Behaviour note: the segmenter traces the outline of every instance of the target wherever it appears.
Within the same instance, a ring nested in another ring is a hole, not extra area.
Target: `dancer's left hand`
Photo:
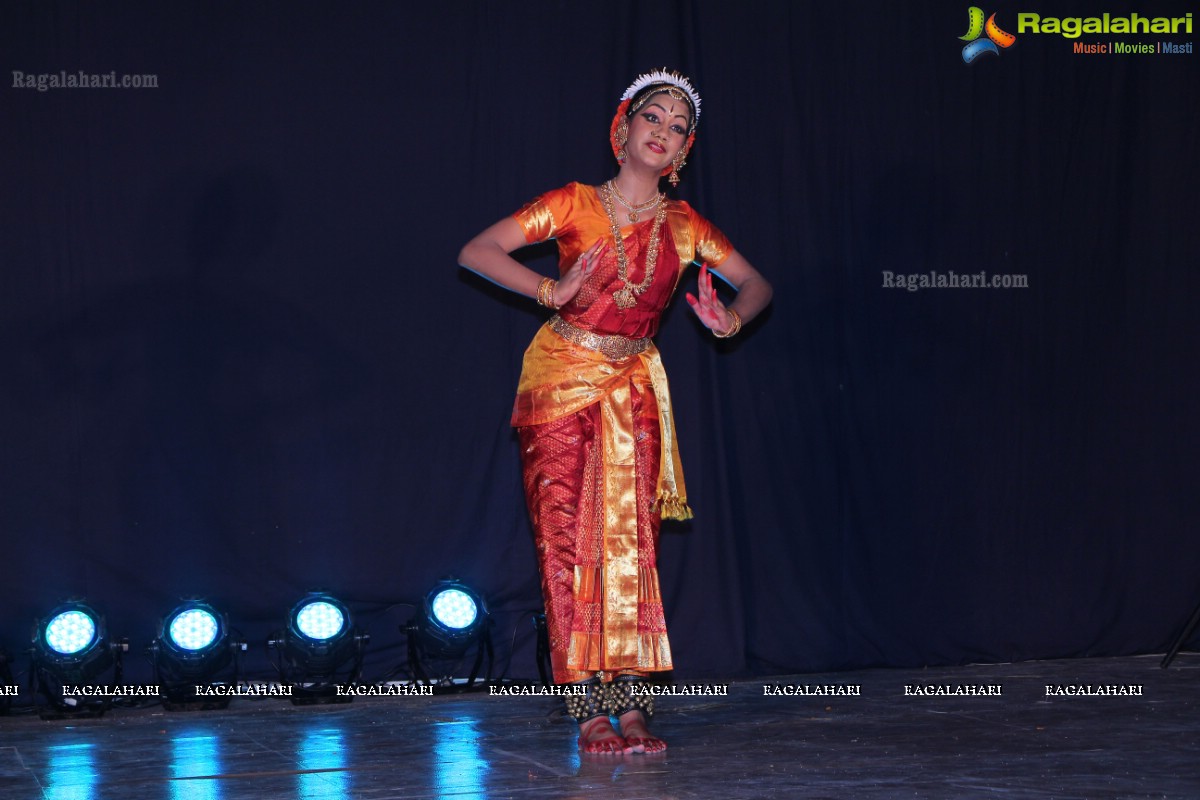
[[[705,326],[717,333],[723,333],[730,330],[734,323],[734,320],[718,297],[712,284],[712,278],[706,264],[702,264],[698,280],[698,297],[690,293],[686,293],[686,300]]]

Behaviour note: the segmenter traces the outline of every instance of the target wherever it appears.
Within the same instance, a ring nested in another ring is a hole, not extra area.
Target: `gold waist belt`
[[[604,335],[584,330],[570,323],[556,314],[548,322],[549,327],[564,338],[587,349],[599,352],[613,360],[621,360],[640,354],[650,347],[652,341],[650,337],[634,338],[617,335]]]

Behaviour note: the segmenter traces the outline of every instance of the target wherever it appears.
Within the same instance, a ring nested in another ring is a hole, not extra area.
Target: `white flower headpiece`
[[[694,114],[690,127],[694,130],[700,114],[701,99],[689,80],[679,73],[663,69],[640,75],[625,91],[621,97],[621,101],[630,100],[642,90],[655,85],[666,85],[673,86],[685,93],[692,106]]]

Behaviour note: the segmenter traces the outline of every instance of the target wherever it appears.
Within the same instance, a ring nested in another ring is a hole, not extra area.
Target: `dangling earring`
[[[624,164],[628,157],[624,146],[628,139],[629,126],[626,118],[622,118],[618,124],[615,138],[619,148],[616,155],[617,160],[620,164]]]
[[[668,179],[672,186],[677,187],[680,181],[680,177],[678,172],[686,163],[686,159],[684,149],[681,149],[672,160],[672,170]]]

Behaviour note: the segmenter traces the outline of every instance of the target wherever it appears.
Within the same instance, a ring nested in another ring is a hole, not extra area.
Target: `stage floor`
[[[0,716],[0,796],[6,800],[135,800],[165,798],[172,800],[399,798],[618,798],[651,800],[733,798],[1200,798],[1200,655],[1182,654],[1167,671],[1158,668],[1160,656],[900,670],[874,670],[732,682],[727,695],[705,694],[660,698],[654,730],[671,744],[663,755],[581,756],[555,699],[475,694],[431,697],[358,698],[351,704],[300,708],[280,699],[236,700],[227,710],[200,712],[115,709],[98,719],[47,722],[30,715]],[[701,691],[720,691],[719,682],[699,682]]]

